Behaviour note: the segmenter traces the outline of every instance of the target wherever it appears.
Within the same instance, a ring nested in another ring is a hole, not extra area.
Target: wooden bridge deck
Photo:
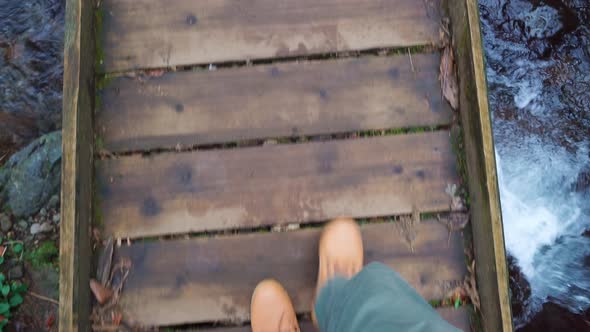
[[[381,261],[397,270],[428,300],[440,300],[465,279],[466,269],[462,234],[449,234],[446,226],[431,218],[411,227],[401,222],[374,223],[376,217],[409,215],[415,210],[425,213],[449,212],[451,203],[447,187],[460,184],[449,129],[455,115],[441,96],[439,76],[440,55],[435,46],[439,42],[440,4],[435,0],[328,0],[324,1],[228,0],[102,0],[97,16],[100,70],[110,78],[102,83],[93,124],[98,154],[95,163],[95,201],[103,236],[132,240],[115,249],[115,258],[128,257],[133,264],[120,301],[125,321],[144,326],[153,326],[248,321],[250,294],[259,280],[272,276],[285,284],[299,313],[309,313],[317,270],[318,225],[341,215],[373,220],[362,225],[367,262]],[[442,308],[438,312],[463,330],[470,330],[467,309]],[[403,48],[401,52],[352,52],[381,49]],[[246,327],[220,327],[214,331],[243,331]],[[310,330],[309,322],[303,322],[304,330]]]

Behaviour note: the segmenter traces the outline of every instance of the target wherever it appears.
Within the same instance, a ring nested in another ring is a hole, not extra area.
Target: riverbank
[[[63,33],[65,0],[26,0],[20,1],[0,0],[0,287],[7,286],[0,297],[0,326],[9,331],[57,331],[57,318],[59,287],[59,230],[60,216],[59,205],[61,158],[61,124],[63,60]]]

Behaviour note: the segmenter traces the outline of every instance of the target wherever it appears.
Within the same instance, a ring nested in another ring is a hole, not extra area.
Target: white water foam
[[[532,297],[530,311],[534,312],[548,297],[576,311],[585,310],[590,304],[590,281],[583,266],[584,257],[590,254],[590,240],[579,236],[588,225],[588,211],[582,211],[584,197],[572,191],[572,187],[580,168],[587,160],[587,150],[585,149],[573,156],[563,148],[545,145],[533,139],[528,139],[509,147],[501,153],[496,153],[502,213],[504,222],[504,232],[507,249],[515,258],[531,285]]]
[[[483,11],[489,15],[482,20],[487,62],[486,72],[490,89],[490,103],[494,112],[498,111],[499,118],[493,118],[493,127],[504,232],[507,250],[516,260],[531,287],[531,296],[525,316],[531,316],[547,299],[558,303],[575,312],[586,310],[590,305],[590,276],[587,265],[590,254],[590,239],[581,235],[585,230],[590,228],[590,191],[579,193],[573,189],[579,173],[590,164],[589,146],[590,141],[561,143],[548,133],[551,129],[546,125],[558,122],[556,109],[567,107],[562,103],[559,90],[551,85],[548,72],[555,71],[555,60],[535,56],[516,30],[520,19],[525,24],[524,37],[544,38],[553,35],[562,27],[557,11],[549,7],[541,6],[534,7],[530,2],[522,0],[479,0],[486,5]],[[503,10],[511,11],[509,22]],[[518,317],[522,324],[528,317]]]

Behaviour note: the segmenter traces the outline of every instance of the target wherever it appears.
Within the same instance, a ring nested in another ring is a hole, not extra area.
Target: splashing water
[[[590,190],[580,183],[581,174],[590,170],[590,8],[585,0],[479,0],[487,64],[487,71],[496,153],[505,238],[508,252],[513,255],[530,284],[532,294],[524,317],[516,317],[516,326],[521,325],[546,301],[553,301],[575,312],[586,310],[590,304],[590,238],[582,234],[590,228]]]

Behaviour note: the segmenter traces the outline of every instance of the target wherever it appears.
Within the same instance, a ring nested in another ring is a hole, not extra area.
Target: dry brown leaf
[[[481,310],[480,298],[478,293],[476,280],[475,273],[475,259],[468,268],[469,275],[465,277],[464,285],[464,289],[470,299],[472,303],[475,308],[476,312]]]
[[[107,302],[113,295],[113,290],[104,286],[94,279],[90,279],[90,288],[98,302],[101,305]]]
[[[161,69],[152,69],[150,70],[146,70],[145,73],[147,76],[154,77],[159,77],[165,74],[165,70]]]
[[[123,317],[121,312],[111,312],[112,323],[117,326],[118,326],[121,324],[122,318]]]
[[[455,72],[455,64],[453,52],[451,46],[446,46],[443,51],[441,59],[439,79],[441,83],[442,94],[449,103],[454,110],[457,110],[459,105],[459,89]]]

